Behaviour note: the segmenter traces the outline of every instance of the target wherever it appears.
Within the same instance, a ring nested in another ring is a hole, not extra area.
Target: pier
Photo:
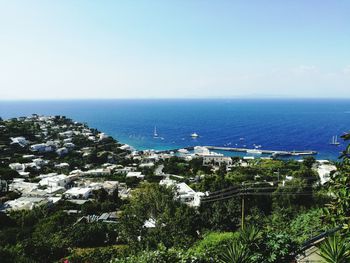
[[[267,154],[275,156],[303,156],[316,155],[317,151],[308,150],[300,151],[293,150],[293,151],[272,150],[257,149],[241,148],[228,147],[212,146],[201,146],[207,148],[210,150],[214,150],[234,152],[239,152],[248,153],[251,151],[258,151],[262,154]],[[158,152],[168,153],[177,151],[180,149],[173,149],[169,150],[157,151]],[[185,147],[182,149],[186,149],[190,151],[194,150],[193,146],[189,147]]]
[[[290,151],[270,150],[257,149],[239,148],[226,147],[208,146],[203,146],[211,150],[229,151],[234,152],[242,152],[249,153],[249,151],[257,150],[263,154],[268,154],[280,156],[298,156],[311,155],[315,155],[318,153],[315,151]]]

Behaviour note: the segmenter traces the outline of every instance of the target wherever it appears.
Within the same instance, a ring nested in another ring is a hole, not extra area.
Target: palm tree
[[[350,262],[350,247],[348,241],[344,238],[339,235],[334,235],[332,236],[327,238],[321,245],[319,249],[320,249],[319,255],[328,263],[346,263]]]

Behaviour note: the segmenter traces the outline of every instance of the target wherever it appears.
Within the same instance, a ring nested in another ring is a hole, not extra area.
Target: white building
[[[60,168],[58,169],[67,168],[69,167],[69,164],[64,162],[64,163],[55,164],[55,168]]]
[[[115,169],[115,172],[121,174],[125,174],[125,175],[130,172],[136,171],[136,167],[122,167],[124,168],[119,168]]]
[[[317,172],[320,178],[320,181],[322,185],[329,181],[330,179],[330,175],[332,171],[336,171],[337,169],[337,167],[336,166],[326,162],[318,162],[317,169],[316,167],[316,172]]]
[[[50,176],[52,177],[46,177],[39,181],[39,185],[41,186],[56,187],[65,187],[67,183],[68,183],[71,181],[70,178],[63,174],[59,174],[61,175]]]
[[[41,205],[46,204],[49,202],[47,198],[39,197],[21,197],[19,198],[14,200],[8,201],[5,204],[5,209],[6,211],[17,210],[30,210],[37,206]]]
[[[48,161],[44,160],[41,158],[36,158],[35,160],[34,158],[32,162],[36,165],[34,166],[40,166],[44,165],[48,163]]]
[[[195,146],[194,149],[194,153],[197,155],[209,155],[210,153],[209,149],[205,147],[199,146]]]
[[[114,193],[112,192],[118,188],[119,181],[110,181],[96,182],[86,181],[82,181],[82,185],[83,185],[86,187],[91,188],[94,190],[102,189],[106,190],[109,194]]]
[[[20,163],[12,163],[10,165],[9,163],[9,167],[13,170],[18,171],[24,171],[25,169],[25,165]]]
[[[96,136],[98,136],[100,141],[104,140],[105,139],[109,138],[109,136],[104,133],[100,133]]]
[[[23,155],[22,158],[27,159],[33,159],[37,156],[33,155]]]
[[[63,147],[56,150],[57,155],[62,156],[68,154],[68,149],[65,147]]]
[[[33,191],[37,190],[39,185],[36,183],[25,182],[23,178],[14,178],[13,182],[9,185],[9,187],[11,191],[18,191],[25,195]]]
[[[144,179],[145,176],[140,172],[128,172],[126,176],[126,178],[133,178]]]
[[[25,139],[26,138],[21,136],[19,137],[12,137],[10,138],[12,142],[10,143],[13,144],[18,144],[23,147],[27,145],[28,143],[29,142]]]
[[[226,157],[221,155],[218,156],[214,155],[211,155],[207,156],[203,156],[203,165],[206,166],[212,165],[217,166],[225,165],[228,166],[232,165],[233,163],[232,159],[230,157]]]
[[[185,183],[178,183],[174,180],[173,180],[168,177],[166,177],[166,178],[160,181],[160,185],[163,185],[167,187],[175,187],[176,195],[176,196],[181,202],[185,203],[190,206],[196,207],[200,206],[201,197],[205,195],[204,193],[195,191]]]
[[[74,134],[75,133],[71,130],[67,130],[69,131],[61,132],[60,131],[59,136],[64,137],[72,137]]]
[[[176,189],[177,195],[180,201],[185,203],[190,206],[196,207],[200,206],[201,197],[205,195],[204,193],[200,192],[196,192],[185,183],[180,183],[176,185]]]
[[[84,172],[85,175],[98,176],[109,175],[111,174],[111,170],[110,169],[106,169],[101,168],[97,169],[92,169]]]
[[[74,187],[68,190],[64,193],[64,196],[68,198],[79,199],[88,199],[91,195],[93,189],[92,188],[84,187]]]
[[[149,168],[150,168],[154,166],[155,164],[152,162],[146,162],[148,163],[143,163],[138,166],[141,168],[146,168],[144,167]]]
[[[125,144],[121,146],[118,148],[124,150],[128,150],[132,151],[133,149],[133,147],[129,146],[131,145]]]
[[[30,148],[32,151],[43,152],[50,152],[54,150],[54,149],[53,145],[47,145],[46,143],[43,143],[39,144],[35,144],[30,146]]]
[[[69,149],[71,149],[75,148],[75,144],[70,142],[67,142],[66,144],[65,142],[63,146]]]

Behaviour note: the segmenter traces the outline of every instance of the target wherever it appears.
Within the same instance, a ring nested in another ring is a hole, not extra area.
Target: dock
[[[315,155],[318,153],[315,151],[308,151],[310,150],[304,151],[291,151],[271,150],[258,149],[238,148],[227,147],[209,146],[203,146],[211,150],[229,151],[234,152],[242,152],[249,153],[249,151],[256,150],[257,150],[263,154],[267,154],[281,156],[298,156],[311,155]]]
[[[201,146],[210,149],[208,150],[213,150],[235,152],[249,153],[249,152],[254,150],[254,151],[258,150],[262,154],[264,154],[276,156],[304,156],[317,155],[317,151],[308,150],[300,151],[295,150],[291,151],[271,150],[258,149],[240,148],[227,147],[213,146]],[[172,152],[176,152],[180,149],[173,149],[169,150],[158,151],[156,152],[168,153]],[[192,146],[190,147],[184,147],[184,149],[186,149],[190,151],[191,151],[195,148]]]

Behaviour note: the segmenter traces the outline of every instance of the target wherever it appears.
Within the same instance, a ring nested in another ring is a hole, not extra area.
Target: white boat
[[[339,145],[340,144],[337,139],[337,136],[333,136],[330,144],[333,145]]]
[[[153,137],[156,138],[158,137],[158,132],[157,134],[156,125],[154,128],[154,132]]]
[[[255,154],[262,154],[262,151],[261,151],[257,149],[250,149],[246,151],[248,152],[246,153]]]
[[[194,133],[191,134],[192,139],[193,138],[196,138],[200,136],[198,134],[194,132]]]

